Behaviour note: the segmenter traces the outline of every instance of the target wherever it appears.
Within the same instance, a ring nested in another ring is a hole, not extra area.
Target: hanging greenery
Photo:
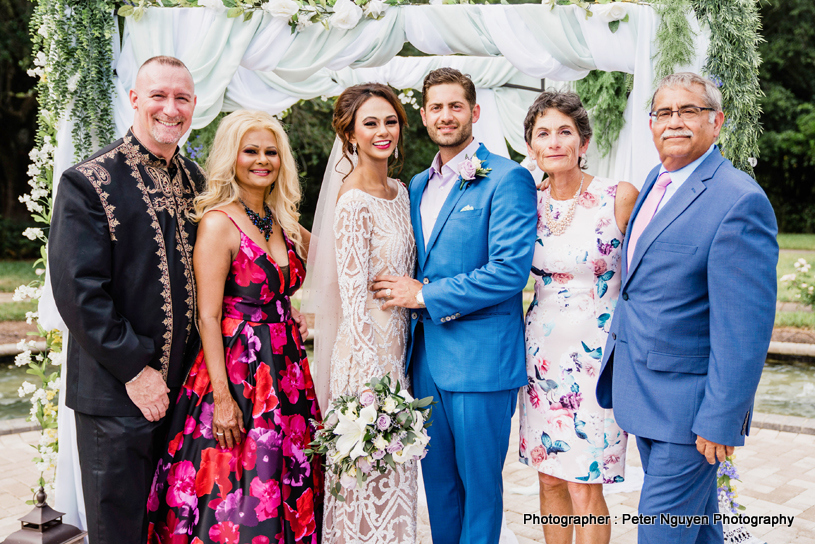
[[[759,150],[758,139],[761,130],[759,120],[761,112],[759,101],[762,93],[759,85],[758,74],[761,61],[757,48],[762,39],[759,33],[761,26],[757,2],[753,0],[693,0],[698,20],[709,27],[711,39],[704,71],[719,86],[723,96],[723,108],[725,112],[725,121],[719,140],[724,155],[738,168],[752,174]]]
[[[605,157],[610,152],[612,144],[617,140],[625,122],[623,115],[626,106],[631,76],[620,72],[605,72],[596,70],[591,72],[585,78],[576,82],[575,90],[580,97],[585,107],[591,112],[594,138],[601,156]]]
[[[39,105],[36,144],[30,155],[32,163],[28,168],[30,192],[20,197],[35,221],[44,224],[43,228],[27,228],[23,236],[42,242],[40,258],[34,264],[34,268],[45,269],[47,236],[45,232],[51,220],[54,154],[56,150],[58,123],[65,122],[69,112],[74,124],[72,135],[76,161],[84,159],[97,149],[113,140],[114,130],[112,107],[113,89],[112,70],[113,0],[44,0],[36,3],[30,24],[33,47],[32,51],[34,67],[28,73],[39,80],[36,88]],[[38,335],[46,338],[46,351],[35,353],[33,342],[21,341],[18,346],[21,352],[15,359],[16,366],[28,366],[28,373],[37,378],[34,383],[26,381],[20,388],[20,396],[31,395],[31,419],[40,422],[43,436],[36,446],[39,456],[34,459],[40,472],[38,484],[50,489],[52,483],[45,477],[55,466],[58,449],[56,428],[61,365],[64,360],[60,331],[47,331],[38,323]],[[42,296],[43,281],[39,279],[15,290],[14,301],[37,300]],[[39,318],[35,311],[26,315],[29,323]]]
[[[656,32],[657,54],[654,68],[655,76],[655,84],[664,77],[674,72],[677,67],[690,64],[694,57],[694,48],[693,41],[695,36],[686,17],[693,11],[689,0],[654,0],[653,5],[654,9],[660,18],[660,22]]]

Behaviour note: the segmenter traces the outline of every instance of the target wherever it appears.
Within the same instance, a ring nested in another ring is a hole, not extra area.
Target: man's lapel
[[[418,262],[423,266],[426,256],[422,223],[420,207],[423,194],[428,182],[430,173],[430,169],[428,169],[416,175],[412,180],[409,187],[411,218],[417,250]]]
[[[644,254],[657,237],[705,191],[707,181],[712,178],[715,172],[724,160],[717,149],[702,162],[665,205],[653,218],[643,231],[637,243],[632,260],[629,264],[628,271],[625,282],[627,284],[642,259]]]
[[[423,266],[425,261],[437,238],[441,230],[451,214],[459,200],[463,195],[466,190],[473,190],[465,185],[465,189],[459,189],[461,182],[460,178],[454,181],[454,185],[451,189],[439,214],[436,221],[427,245],[423,258],[418,262]],[[490,153],[483,144],[480,144],[475,156],[483,161],[486,161]],[[484,177],[474,179],[470,184],[476,185],[484,180]],[[454,169],[458,165],[452,165]]]

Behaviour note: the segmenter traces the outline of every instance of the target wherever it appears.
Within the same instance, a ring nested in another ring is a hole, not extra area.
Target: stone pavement
[[[736,464],[743,480],[737,484],[738,500],[748,508],[743,514],[750,516],[779,515],[795,516],[791,527],[760,524],[750,531],[769,544],[815,544],[815,435],[754,428],[745,447],[736,449]],[[0,541],[20,527],[17,519],[32,509],[24,503],[31,495],[30,487],[36,482],[38,475],[31,460],[35,451],[29,446],[38,440],[39,432],[28,432],[0,436]],[[516,414],[509,452],[504,470],[505,490],[504,500],[507,525],[514,532],[520,544],[544,542],[541,527],[523,523],[523,513],[538,513],[535,471],[517,461],[518,439]],[[639,492],[610,494],[606,497],[613,521],[617,515],[618,524],[612,526],[612,544],[636,544],[636,525],[620,523],[620,515],[637,512]],[[430,544],[426,507],[420,509],[420,535],[422,544]],[[629,444],[628,465],[640,466],[633,438]]]

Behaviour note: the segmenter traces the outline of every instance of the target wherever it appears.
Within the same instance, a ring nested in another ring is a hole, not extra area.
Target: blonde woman
[[[186,535],[197,542],[319,542],[322,525],[322,471],[318,458],[310,463],[304,452],[313,436],[308,420],[320,417],[303,343],[290,303],[290,295],[300,287],[305,275],[303,261],[309,236],[298,224],[299,182],[288,139],[279,122],[264,112],[238,111],[222,119],[207,164],[207,189],[196,199],[193,219],[200,223],[193,258],[197,289],[198,323],[203,345],[179,396],[168,445],[157,470],[147,509],[151,512],[150,542],[172,542],[175,535]]]

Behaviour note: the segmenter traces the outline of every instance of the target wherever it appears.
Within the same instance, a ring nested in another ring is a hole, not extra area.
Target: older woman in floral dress
[[[624,233],[638,193],[632,185],[585,174],[581,168],[592,132],[586,111],[575,93],[543,92],[529,109],[524,125],[529,154],[549,177],[549,188],[538,192],[538,229],[532,272],[535,279],[535,297],[526,316],[526,334],[528,385],[521,392],[520,439],[520,460],[539,471],[541,515],[608,515],[601,484],[623,480],[627,434],[616,425],[612,411],[600,408],[594,395],[612,312],[619,294],[621,251]],[[571,543],[575,532],[579,543],[609,543],[610,525],[570,526],[543,525],[547,544]]]

